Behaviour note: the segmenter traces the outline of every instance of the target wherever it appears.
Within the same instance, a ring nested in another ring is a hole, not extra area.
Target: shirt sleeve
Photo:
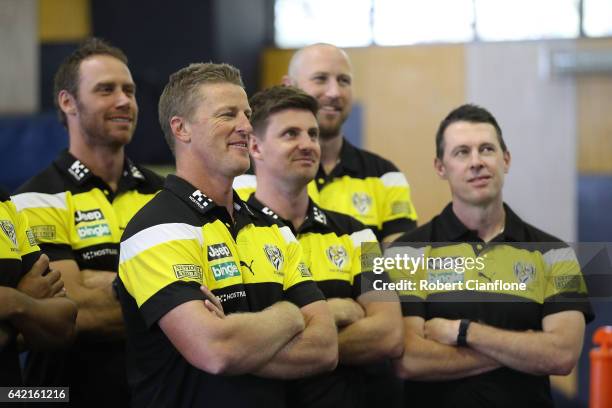
[[[545,288],[543,316],[569,310],[575,310],[583,313],[587,323],[594,319],[594,314],[588,296],[586,285],[574,250],[568,246],[550,249],[543,254],[547,276]]]
[[[70,259],[75,259],[71,244],[70,232],[73,228],[74,218],[69,193],[64,192],[55,194],[29,192],[15,195],[12,199],[17,209],[24,214],[27,219],[30,229],[40,247],[49,257],[51,261]]]
[[[350,237],[353,246],[352,251],[351,269],[353,285],[352,286],[352,295],[353,299],[357,299],[362,294],[374,290],[373,283],[375,279],[381,279],[372,272],[374,258],[382,256],[379,244],[373,231],[368,228],[366,228],[352,233]]]
[[[29,271],[40,256],[40,249],[33,233],[29,226],[27,218],[23,212],[18,212],[15,207],[16,221],[16,233],[19,251],[22,261],[22,275]]]
[[[415,228],[417,219],[417,214],[412,201],[410,187],[406,178],[398,169],[395,168],[390,171],[382,175],[381,178],[383,192],[381,196],[383,198],[381,211],[382,217],[382,237],[401,232],[406,232]]]
[[[149,327],[171,310],[181,304],[193,300],[202,300],[204,297],[199,288],[202,284],[208,284],[205,280],[201,228],[181,223],[172,224],[160,224],[141,231],[121,242],[119,270],[119,277],[128,293],[134,298],[146,323]]]

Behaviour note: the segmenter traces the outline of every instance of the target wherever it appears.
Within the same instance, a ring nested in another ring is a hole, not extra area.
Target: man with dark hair
[[[24,215],[18,212],[7,194],[0,189],[0,263],[0,368],[0,386],[22,386],[17,347],[17,335],[21,333],[27,346],[33,349],[48,349],[68,346],[75,333],[76,305],[66,297],[59,271],[48,271],[49,257],[41,254]]]
[[[253,112],[251,120],[254,130],[249,145],[257,179],[257,190],[247,203],[273,224],[290,227],[304,248],[307,264],[317,284],[327,298],[338,328],[339,367],[333,372],[295,381],[289,386],[288,399],[290,407],[365,407],[365,393],[362,365],[400,356],[403,351],[400,307],[392,293],[372,292],[372,272],[368,265],[367,257],[379,255],[378,243],[372,230],[350,216],[319,208],[308,196],[307,185],[314,178],[320,160],[319,132],[316,117],[318,106],[316,100],[297,88],[278,86],[256,93],[250,101]]]
[[[552,406],[548,375],[568,375],[580,355],[585,325],[593,316],[586,294],[586,288],[574,251],[564,243],[521,220],[502,199],[502,187],[511,159],[498,124],[489,111],[474,105],[463,105],[450,113],[441,123],[436,138],[435,170],[440,177],[448,181],[453,201],[429,223],[401,237],[387,255],[408,255],[414,259],[424,259],[419,268],[393,272],[394,279],[413,281],[413,287],[401,292],[406,337],[404,355],[397,363],[397,373],[406,380],[406,402],[412,406],[465,407],[545,407]]]
[[[303,260],[302,248],[288,228],[270,224],[249,209],[232,190],[233,179],[249,167],[247,141],[252,129],[249,120],[251,112],[238,70],[227,64],[191,64],[171,75],[159,101],[160,123],[176,157],[176,175],[167,177],[163,190],[130,221],[122,238],[118,293],[125,316],[128,348],[128,376],[133,393],[133,407],[184,407],[207,406],[248,407],[286,407],[283,379],[298,378],[332,370],[338,364],[337,335],[330,310]]]
[[[52,268],[61,271],[68,294],[77,304],[79,311],[77,319],[78,342],[66,353],[32,353],[27,361],[25,376],[27,385],[46,386],[70,386],[70,403],[74,406],[127,406],[129,401],[125,370],[123,322],[120,306],[113,293],[112,282],[116,276],[119,256],[119,239],[128,221],[162,186],[162,179],[152,172],[134,165],[124,154],[124,146],[130,142],[136,126],[138,111],[135,95],[136,90],[124,53],[97,38],[85,42],[62,63],[55,77],[56,102],[60,119],[68,129],[69,147],[48,167],[21,187],[14,199],[17,207],[25,213],[42,250],[49,255]]]
[[[314,44],[298,50],[291,59],[288,73],[283,79],[283,84],[298,87],[316,99],[319,105],[317,116],[320,132],[321,158],[320,165],[316,176],[309,186],[310,196],[317,204],[325,208],[352,216],[373,230],[380,241],[391,241],[399,236],[402,232],[415,227],[417,215],[410,197],[410,188],[405,177],[393,163],[377,155],[351,145],[343,136],[342,127],[351,110],[353,101],[352,90],[353,73],[349,59],[344,51],[330,44]],[[246,175],[237,179],[236,186],[242,197],[248,197],[255,189],[255,178],[251,175]]]

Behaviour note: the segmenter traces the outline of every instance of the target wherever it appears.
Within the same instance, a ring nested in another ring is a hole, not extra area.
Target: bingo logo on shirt
[[[95,237],[110,236],[111,232],[109,225],[105,223],[100,224],[83,226],[76,229],[80,239],[95,238]]]
[[[223,243],[216,244],[210,245],[209,244],[207,252],[208,261],[219,260],[217,259],[227,258],[232,256],[231,252],[227,245]]]
[[[239,269],[235,262],[231,261],[217,264],[210,267],[212,273],[215,280],[218,281],[233,277],[241,275]]]

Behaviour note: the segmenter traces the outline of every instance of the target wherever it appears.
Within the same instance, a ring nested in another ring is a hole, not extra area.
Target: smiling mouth
[[[468,180],[468,183],[472,183],[476,184],[491,180],[491,176],[477,176],[479,177],[475,177]]]
[[[231,147],[236,147],[244,149],[248,148],[247,147],[247,143],[245,142],[236,142],[232,143],[227,144]]]
[[[131,123],[132,121],[132,119],[131,118],[119,117],[111,117],[113,118],[109,118],[109,121],[117,123]]]

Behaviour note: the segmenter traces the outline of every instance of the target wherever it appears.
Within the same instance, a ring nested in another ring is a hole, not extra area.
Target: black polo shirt
[[[17,207],[26,214],[32,230],[42,250],[53,261],[70,259],[75,260],[81,270],[85,269],[117,271],[119,256],[119,243],[121,235],[131,217],[160,190],[164,180],[152,171],[139,167],[126,158],[122,175],[116,192],[79,160],[64,150],[51,165],[20,187],[13,199]],[[26,384],[32,386],[70,386],[71,405],[76,406],[90,404],[96,401],[102,405],[127,406],[129,401],[125,368],[124,341],[79,337],[67,352],[31,352],[27,361],[25,372]]]
[[[415,283],[415,290],[400,291],[403,316],[419,316],[427,320],[437,317],[452,319],[465,318],[495,327],[515,331],[542,330],[542,319],[547,315],[567,310],[576,310],[584,313],[587,323],[594,318],[587,296],[585,284],[575,255],[572,249],[560,240],[524,222],[504,203],[506,217],[504,231],[486,244],[474,232],[470,230],[457,218],[450,203],[442,212],[425,225],[399,238],[387,254],[406,253],[413,257],[431,258],[412,275],[403,272],[392,273],[393,280],[409,279]],[[553,405],[550,393],[549,377],[532,375],[505,367],[489,372],[457,380],[429,382],[406,381],[405,400],[412,406],[469,407],[547,407]],[[483,264],[457,273],[455,268],[441,262],[478,257]],[[462,285],[446,288],[419,287],[422,281],[431,285],[440,283]],[[525,283],[526,289],[516,289],[518,283]],[[487,289],[480,289],[488,284]]]
[[[221,300],[225,313],[258,312],[281,300],[288,300],[300,307],[324,299],[303,260],[303,250],[287,226],[271,225],[234,195],[234,222],[225,207],[216,205],[211,199],[184,180],[175,176],[168,176],[163,190],[131,220],[121,240],[121,257],[119,269],[118,292],[126,322],[128,378],[133,395],[132,407],[183,407],[206,406],[239,407],[285,407],[284,382],[250,375],[226,376],[209,374],[193,366],[177,351],[158,325],[159,319],[176,307],[188,301],[204,299],[199,287],[204,284]]]

